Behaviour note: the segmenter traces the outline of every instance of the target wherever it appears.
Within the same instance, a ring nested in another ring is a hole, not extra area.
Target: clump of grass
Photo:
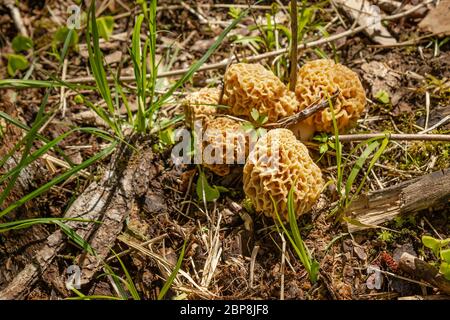
[[[40,187],[0,212],[1,217],[31,200],[45,193],[52,187],[64,181],[81,170],[85,169],[114,151],[119,141],[124,141],[123,122],[118,111],[120,107],[121,100],[127,108],[128,124],[138,133],[148,133],[155,125],[158,111],[179,87],[183,86],[217,49],[227,35],[246,14],[247,10],[240,13],[233,21],[219,36],[202,58],[191,66],[184,76],[173,84],[165,94],[155,98],[155,87],[158,65],[156,61],[156,1],[151,1],[149,8],[145,1],[141,2],[143,13],[137,18],[133,33],[131,53],[138,91],[137,92],[139,108],[136,117],[132,115],[126,96],[126,92],[120,84],[118,77],[114,77],[115,97],[113,95],[104,65],[104,57],[100,49],[98,23],[95,13],[95,1],[92,1],[87,16],[86,38],[91,72],[95,80],[96,87],[72,85],[57,79],[49,80],[24,80],[8,79],[0,81],[0,86],[8,86],[12,84],[19,88],[37,88],[44,87],[48,88],[34,123],[21,143],[15,147],[14,151],[20,150],[21,145],[25,145],[22,158],[17,167],[3,177],[2,181],[9,180],[4,192],[0,196],[0,204],[8,197],[21,171],[28,165],[50,150],[57,149],[57,144],[69,135],[77,131],[83,131],[98,135],[111,141],[109,146],[89,159],[78,165],[74,166],[66,172]],[[36,137],[45,141],[49,141],[38,133],[40,127],[49,119],[50,115],[44,112],[50,90],[56,86],[64,86],[79,93],[77,97],[107,123],[113,135],[101,130],[93,128],[82,128],[74,129],[49,142],[31,155],[29,153]],[[90,101],[79,92],[81,88],[94,90],[98,91],[106,104],[106,109]],[[73,35],[73,31],[69,29],[60,57],[61,61],[66,57]],[[140,39],[142,25],[147,20],[149,31],[149,37],[143,45]],[[159,129],[151,132],[156,133],[162,128],[166,128],[175,122],[166,121],[164,125],[155,126]],[[147,74],[146,60],[150,58],[151,72]],[[13,152],[11,152],[0,161],[5,163]],[[19,123],[13,119],[6,119],[15,124]],[[1,113],[1,117],[10,118],[8,115]]]
[[[125,276],[125,279],[124,279],[115,273],[112,267],[105,262],[104,267],[105,273],[99,276],[101,277],[106,276],[110,278],[117,292],[117,296],[89,295],[91,296],[85,295],[80,291],[73,287],[69,288],[78,296],[76,297],[70,297],[66,300],[128,300],[130,297],[134,300],[141,300],[140,296],[130,274],[125,265],[118,254],[117,254],[112,250],[114,256],[118,261]]]
[[[276,225],[278,230],[280,225],[284,233],[288,238],[291,244],[301,263],[305,268],[309,275],[309,278],[312,283],[316,282],[318,278],[320,265],[312,256],[302,239],[298,226],[295,211],[293,193],[294,195],[294,186],[289,190],[287,205],[288,203],[288,217],[290,229],[290,233],[287,229],[281,219],[277,210],[277,206],[273,197],[271,197],[272,203],[273,201],[274,210],[278,223]]]
[[[185,241],[181,250],[181,252],[174,269],[165,283],[159,294],[157,298],[158,300],[162,300],[172,285],[179,270],[180,270],[184,257],[185,253],[185,249],[187,241],[185,239]]]
[[[336,216],[336,220],[341,220],[343,210],[348,207],[355,198],[361,191],[369,174],[374,166],[385,150],[389,142],[388,136],[369,139],[358,144],[350,152],[343,163],[343,146],[339,139],[339,130],[338,128],[332,101],[328,95],[328,99],[332,117],[334,136],[334,147],[336,154],[337,177],[336,182],[336,189],[339,197],[337,206],[332,211],[330,216]],[[365,148],[357,159],[352,167],[344,186],[344,171],[353,155],[365,146]],[[362,178],[358,185],[355,186],[356,179],[367,160],[369,162]]]

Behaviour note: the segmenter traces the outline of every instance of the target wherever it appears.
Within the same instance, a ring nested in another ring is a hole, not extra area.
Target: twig
[[[65,87],[63,86],[61,86],[60,93],[60,106],[62,117],[63,118],[65,117],[67,105],[66,92]],[[62,77],[62,81],[64,81],[66,80],[68,64],[68,61],[67,56],[64,60],[63,64]]]
[[[427,130],[428,128],[429,119],[430,113],[430,95],[428,91],[425,92],[426,110],[426,117],[425,121],[424,130]]]
[[[291,18],[291,37],[292,41],[291,46],[291,53],[290,64],[291,68],[290,73],[290,78],[289,89],[294,92],[295,90],[297,79],[297,69],[298,51],[297,46],[298,48],[298,19],[297,4],[297,0],[291,0],[291,10],[290,14]]]
[[[450,134],[401,134],[379,133],[374,133],[372,134],[361,134],[339,135],[339,141],[344,142],[362,141],[367,140],[373,138],[379,138],[386,137],[390,140],[399,141],[415,141],[413,140],[422,141],[450,141]],[[332,136],[331,139],[335,139]]]
[[[281,274],[280,296],[280,300],[284,300],[285,299],[284,295],[285,287],[285,267],[286,247],[286,241],[283,234],[280,233],[280,236],[282,240],[282,249],[281,266],[280,270]]]
[[[24,36],[28,37],[28,33],[25,27],[19,10],[15,5],[15,1],[13,0],[2,0],[3,4],[10,10],[11,16],[18,31]]]
[[[413,283],[423,286],[429,287],[433,287],[432,286],[426,283],[419,281],[414,280],[409,278],[398,275],[391,272],[386,271],[376,268],[372,268],[374,271],[382,273],[390,276],[396,278]]]
[[[439,33],[431,33],[417,38],[408,40],[403,42],[392,44],[387,44],[383,45],[379,44],[373,45],[368,45],[368,48],[386,48],[399,47],[416,45],[423,41],[427,40],[429,38],[439,35]]]
[[[418,278],[423,280],[437,288],[444,293],[450,294],[450,281],[445,278],[443,274],[439,273],[439,270],[433,266],[423,261],[412,255],[405,252],[402,255],[400,259],[399,266],[402,270]]]
[[[434,130],[440,126],[444,124],[450,120],[450,115],[448,115],[442,119],[437,123],[435,124],[431,127],[418,133],[423,134]]]
[[[257,245],[253,248],[251,256],[250,269],[250,288],[253,289],[254,279],[254,271],[257,254],[260,247]]]
[[[328,100],[320,101],[318,100],[312,104],[312,105],[297,113],[291,116],[286,117],[282,119],[275,123],[269,123],[262,126],[269,129],[278,128],[285,128],[297,123],[309,117],[317,112],[326,108],[329,106]],[[331,96],[331,100],[333,104],[341,92],[338,90]]]
[[[208,24],[210,27],[208,20],[203,15],[196,11],[186,3],[185,2],[181,2],[181,6],[183,7],[194,15],[199,19],[200,23],[204,24]]]
[[[302,50],[317,46],[338,40],[339,39],[353,35],[362,31],[368,27],[375,24],[374,22],[370,24],[361,26],[357,28],[333,35],[327,38],[303,43],[297,47],[298,50]],[[246,62],[253,62],[277,56],[288,52],[289,48],[285,48],[257,55],[247,57]],[[434,0],[428,0],[410,9],[398,14],[387,16],[381,20],[386,21],[395,20],[409,15],[432,2]],[[217,63],[209,64],[204,65],[197,70],[200,71],[219,69],[225,68],[230,62],[235,60],[236,58],[232,57]],[[185,74],[190,69],[187,68],[158,73],[158,78],[177,76]],[[81,77],[66,81],[70,83],[89,83],[95,81],[93,77]],[[135,81],[135,76],[122,76],[119,80],[126,82]],[[108,81],[112,82],[115,80],[111,77],[108,77]]]

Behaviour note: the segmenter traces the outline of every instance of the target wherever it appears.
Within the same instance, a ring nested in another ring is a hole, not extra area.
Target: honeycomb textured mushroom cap
[[[230,106],[229,113],[236,116],[244,116],[251,120],[251,113],[253,109],[258,110],[259,114],[268,116],[269,122],[274,122],[284,117],[289,116],[297,112],[298,108],[298,103],[296,99],[295,94],[287,90],[286,86],[274,75],[272,71],[266,69],[260,64],[237,63],[230,66],[227,70],[224,76],[224,93],[223,100],[224,104]]]
[[[241,122],[225,117],[218,117],[209,121],[205,129],[203,140],[203,166],[209,169],[216,174],[220,176],[228,175],[230,171],[230,165],[235,164],[244,164],[248,154],[249,139],[248,139],[242,126]]]
[[[366,102],[365,92],[358,75],[347,67],[336,63],[332,60],[328,59],[319,59],[307,63],[299,69],[295,91],[300,110],[303,110],[319,99],[327,99],[327,93],[330,97],[338,88],[340,92],[333,107],[338,128],[341,132],[353,126],[361,115],[365,108]],[[309,126],[313,127],[314,131],[325,132],[333,132],[332,114],[330,108],[317,113],[296,125],[296,127]],[[294,126],[293,131],[296,131]]]
[[[289,190],[294,186],[294,206],[297,217],[309,211],[319,196],[324,184],[321,171],[311,158],[305,145],[298,141],[292,132],[287,129],[273,129],[259,139],[254,148],[250,153],[243,171],[244,191],[250,199],[258,212],[263,212],[266,216],[276,218],[271,195],[277,205],[277,211],[282,219],[288,220],[287,202]],[[273,161],[268,161],[269,157]]]
[[[193,128],[193,125],[196,120],[202,120],[204,126],[210,120],[218,113],[218,109],[215,105],[219,104],[220,94],[220,90],[216,88],[203,88],[198,91],[189,93],[182,101],[182,105],[184,109],[185,115],[185,122],[188,127]]]

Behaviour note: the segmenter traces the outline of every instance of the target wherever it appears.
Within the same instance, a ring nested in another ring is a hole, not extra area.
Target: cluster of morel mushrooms
[[[204,132],[216,132],[203,139],[205,143],[222,150],[225,158],[227,145],[232,141],[232,146],[237,152],[243,150],[246,160],[243,172],[244,191],[255,207],[256,211],[275,218],[274,201],[277,207],[277,211],[282,219],[288,220],[287,202],[289,190],[294,186],[294,206],[297,217],[309,211],[318,198],[324,185],[321,171],[311,158],[305,145],[301,142],[309,139],[317,132],[333,132],[333,111],[338,129],[341,133],[352,127],[365,109],[366,99],[363,87],[357,74],[348,68],[329,59],[320,59],[306,63],[299,69],[295,92],[289,91],[279,78],[260,64],[235,63],[229,66],[225,72],[223,88],[204,88],[199,91],[188,94],[182,102],[186,117],[186,125],[192,129],[195,121],[200,120]],[[276,123],[293,116],[334,95],[333,110],[328,106],[306,118],[282,128],[269,129],[250,149],[248,140],[236,139],[226,139],[227,135],[240,134],[244,121],[256,123],[252,111],[257,110],[257,114],[267,116],[267,123]],[[231,165],[224,163],[210,163],[204,161],[203,166],[220,176],[229,175]],[[267,161],[274,149],[278,154],[278,164],[274,171],[273,163]],[[228,108],[218,108],[217,105],[224,105]]]

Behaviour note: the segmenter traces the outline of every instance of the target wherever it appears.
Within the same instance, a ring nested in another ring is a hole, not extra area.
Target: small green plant
[[[252,120],[253,118],[253,123],[251,122],[244,122],[241,127],[245,132],[250,134],[252,135],[256,133],[256,137],[251,137],[256,139],[265,135],[267,131],[263,126],[268,120],[268,116],[266,115],[260,114],[258,110],[256,109],[252,109],[251,114]]]
[[[196,190],[197,195],[200,201],[212,202],[218,199],[219,199],[221,191],[222,192],[227,192],[228,190],[227,188],[220,186],[215,186],[217,185],[212,186],[208,183],[207,179],[202,169],[199,166],[199,177],[197,181]]]
[[[26,56],[25,57],[22,53],[33,49],[34,45],[32,39],[21,35],[18,35],[13,39],[12,44],[12,48],[15,53],[7,55],[8,62],[7,67],[8,74],[12,77],[16,75],[18,71],[22,71],[27,69],[29,67],[29,63]]]
[[[302,239],[298,226],[295,212],[293,195],[294,193],[294,187],[292,187],[289,192],[288,197],[288,217],[290,228],[290,233],[286,228],[279,215],[275,201],[271,195],[271,199],[273,203],[274,209],[275,214],[278,221],[277,227],[278,229],[278,223],[282,228],[284,233],[285,233],[289,240],[300,261],[307,271],[311,282],[316,283],[319,273],[319,269],[320,265],[311,255],[308,249]]]
[[[9,54],[8,57],[8,61],[7,68],[8,74],[12,77],[14,77],[18,71],[22,71],[27,69],[29,65],[29,63],[25,56],[24,56],[20,54]]]
[[[381,90],[376,93],[375,98],[380,102],[384,104],[388,104],[390,102],[390,98],[389,93],[384,90]]]
[[[394,237],[394,236],[390,231],[386,230],[381,230],[378,234],[378,239],[379,239],[384,242],[389,243],[393,241]]]
[[[318,163],[326,153],[328,150],[333,149],[335,148],[335,144],[330,140],[328,135],[325,133],[321,133],[313,137],[313,141],[314,140],[319,142],[319,152],[321,156],[320,157],[317,161]]]
[[[450,238],[444,239],[442,240],[434,238],[430,236],[422,236],[422,242],[424,246],[431,249],[434,254],[440,261],[440,265],[439,272],[443,274],[446,279],[450,280]]]
[[[25,36],[19,35],[12,40],[12,49],[17,53],[24,51],[27,51],[33,48],[34,45],[33,40]]]
[[[409,224],[415,226],[417,222],[416,223],[416,219],[415,215],[411,215],[403,216],[399,215],[401,216],[396,216],[394,219],[395,227],[398,229],[402,228],[406,225]]]
[[[260,126],[264,125],[268,121],[268,117],[269,116],[260,114],[258,110],[254,108],[251,112],[251,116],[256,123]]]
[[[100,37],[101,37],[107,41],[109,41],[109,38],[112,34],[114,29],[114,18],[111,16],[104,16],[97,19],[97,23]]]
[[[237,19],[242,12],[243,11],[239,8],[231,7],[230,6],[228,14],[234,19]]]
[[[352,149],[344,163],[342,163],[343,155],[342,144],[339,140],[339,131],[332,102],[329,96],[328,97],[329,105],[331,110],[334,134],[334,149],[336,153],[337,178],[336,187],[339,196],[338,205],[331,213],[330,217],[341,212],[350,205],[356,196],[360,193],[369,174],[375,164],[381,156],[389,143],[388,137],[382,137],[372,138],[362,142]],[[349,174],[346,183],[343,189],[344,179],[344,173],[343,168],[347,167],[348,163],[355,152],[366,145],[366,147],[357,159],[352,168]],[[369,163],[366,171],[361,181],[354,192],[352,192],[354,184],[359,173],[372,154],[373,154],[372,158]],[[338,214],[337,219],[341,218],[340,214]],[[380,144],[379,140],[383,140]]]

